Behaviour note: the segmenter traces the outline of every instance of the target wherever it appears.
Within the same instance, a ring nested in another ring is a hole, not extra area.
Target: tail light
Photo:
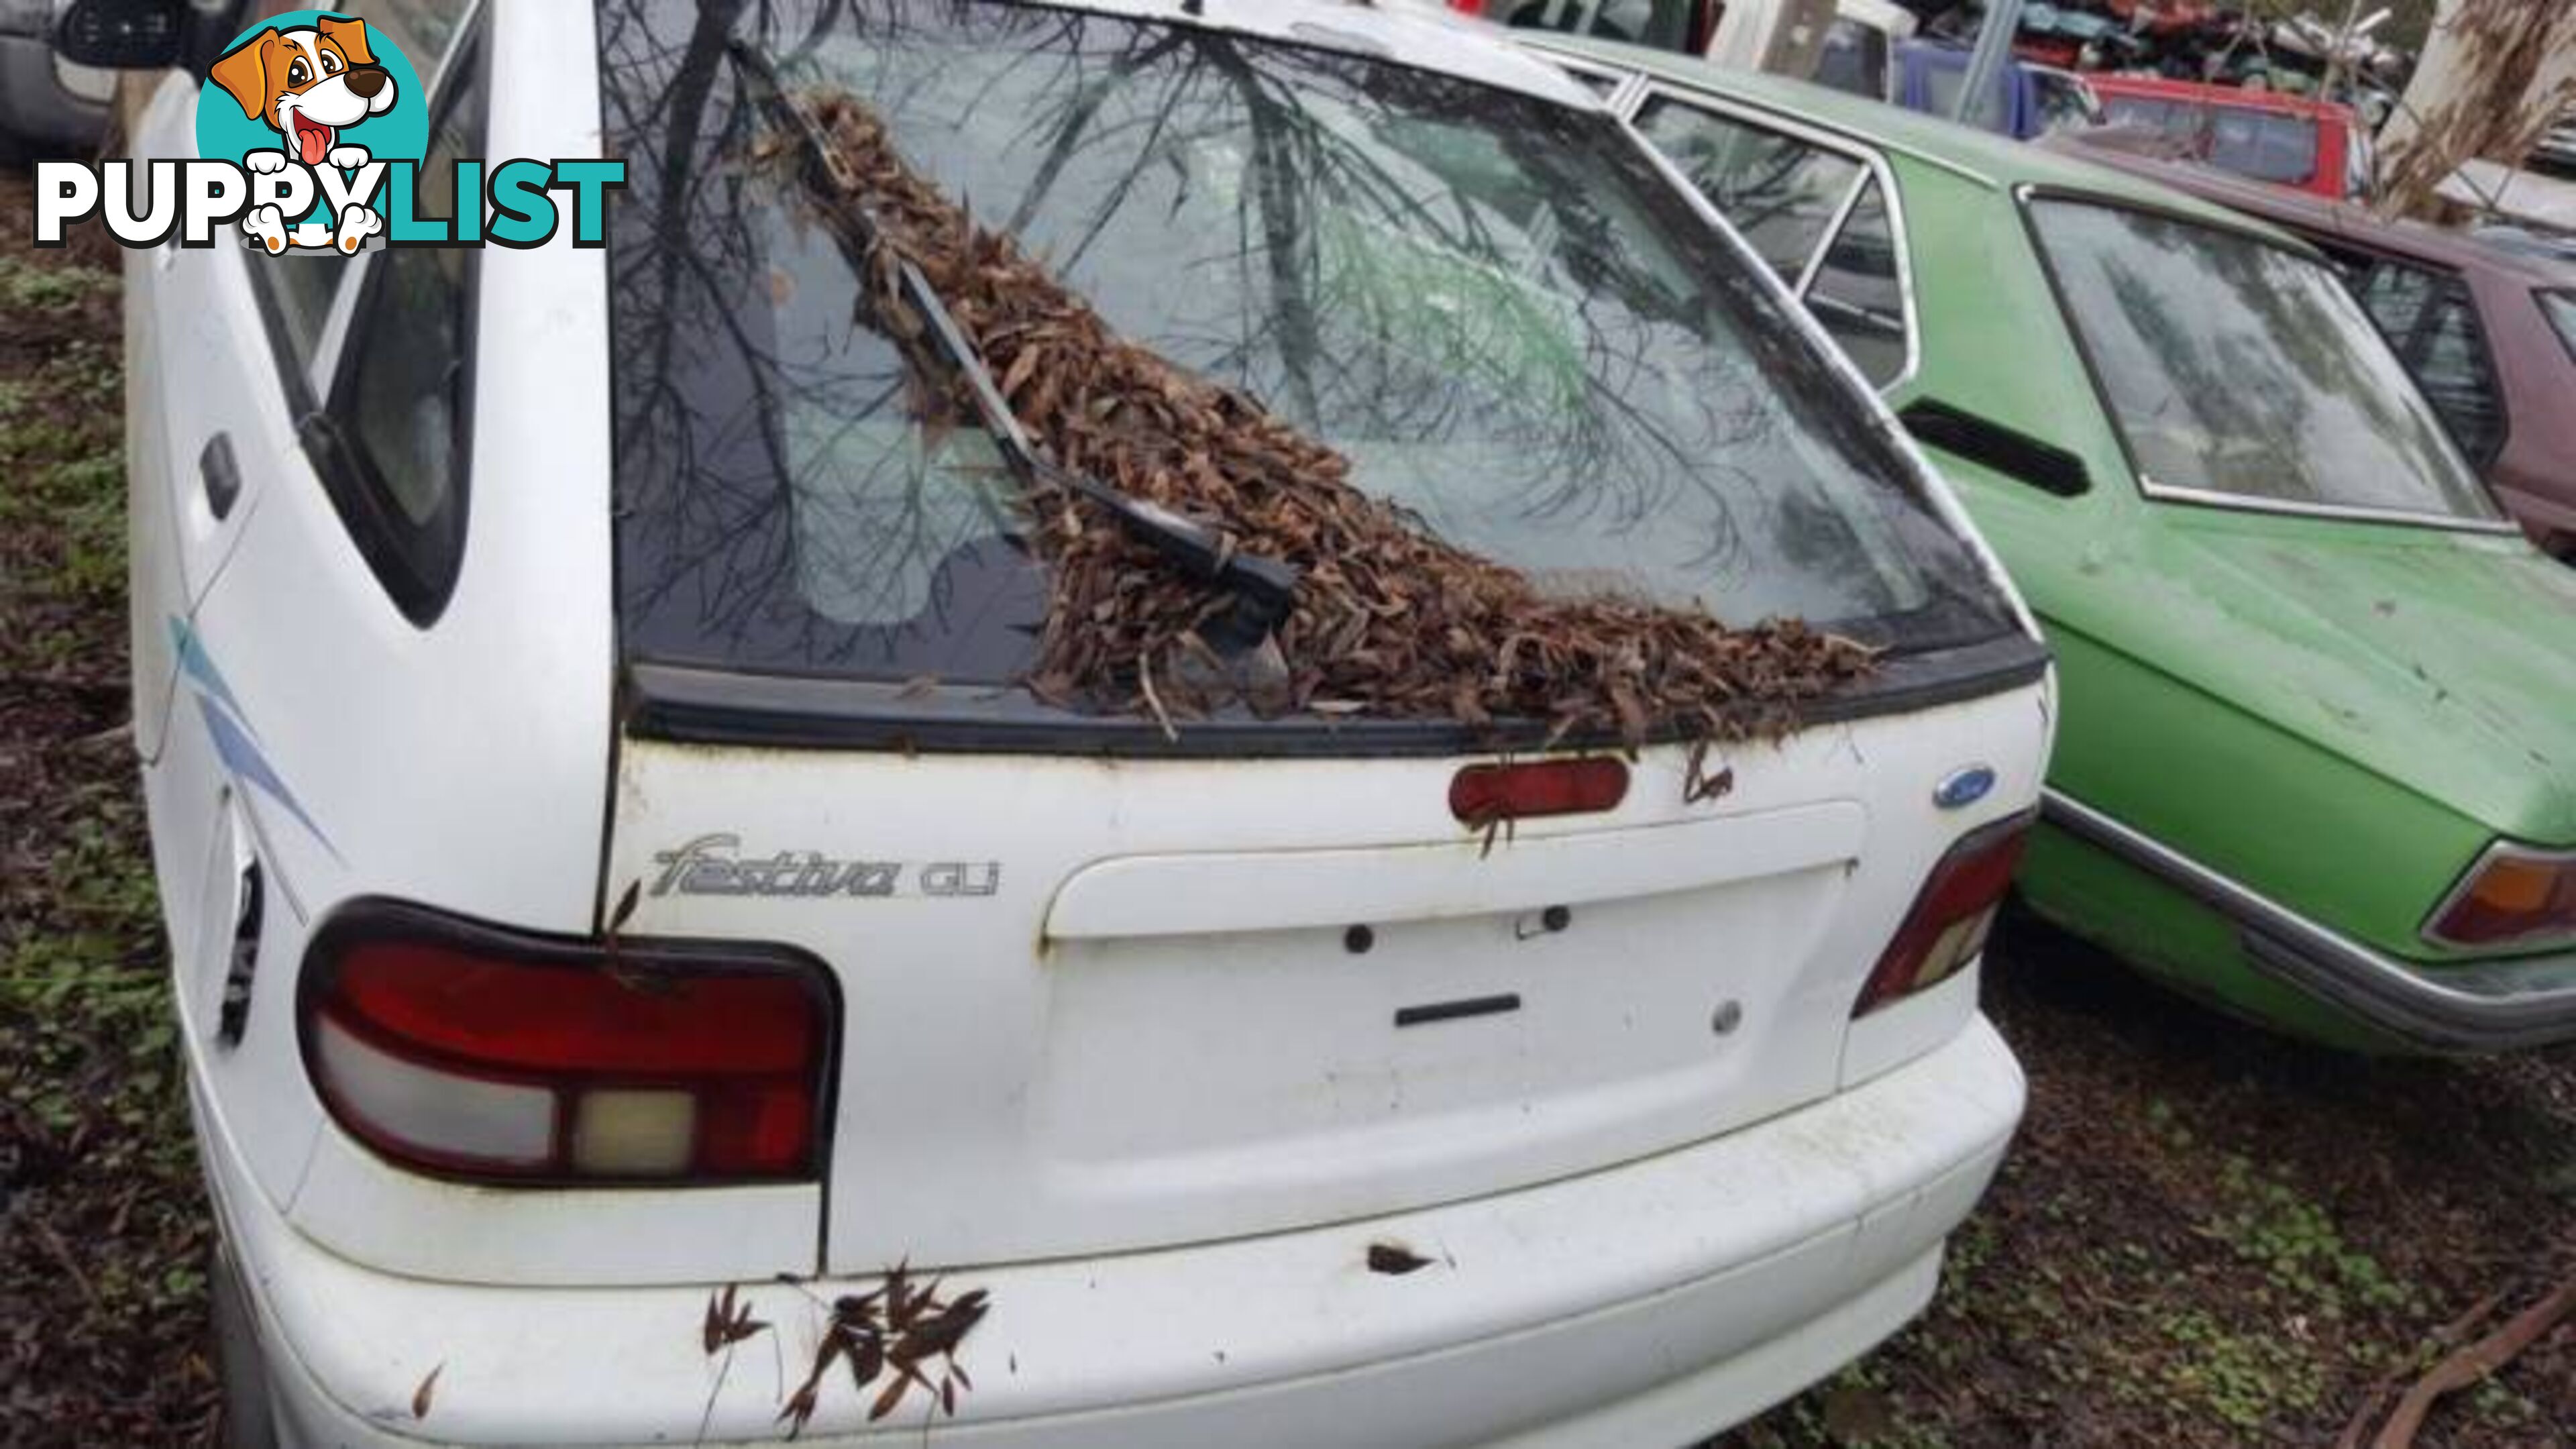
[[[1934,868],[1905,919],[1866,982],[1853,1008],[1855,1019],[1954,976],[1979,955],[2020,858],[2035,815],[2026,813],[1988,824],[1961,838]]]
[[[1472,828],[1483,829],[1498,822],[1612,810],[1622,802],[1629,783],[1628,767],[1619,758],[1599,757],[1526,764],[1468,766],[1452,777],[1448,802],[1455,818]]]
[[[2576,852],[2546,851],[2499,841],[2488,848],[2432,917],[2424,933],[2429,940],[2448,946],[2476,948],[2537,945],[2576,940]]]
[[[838,1006],[829,974],[809,958],[779,948],[621,942],[614,947],[521,936],[404,905],[368,902],[338,914],[315,936],[301,988],[301,1034],[306,1067],[327,1108],[343,1128],[395,1163],[441,1175],[519,1182],[733,1182],[814,1178],[819,1172]]]

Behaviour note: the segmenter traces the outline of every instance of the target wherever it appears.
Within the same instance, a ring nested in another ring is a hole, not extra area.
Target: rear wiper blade
[[[897,255],[894,272],[905,299],[923,320],[936,349],[966,384],[983,427],[1026,485],[1052,485],[1087,499],[1194,579],[1227,592],[1232,606],[1200,627],[1200,636],[1218,655],[1230,657],[1257,648],[1284,624],[1294,604],[1300,580],[1298,569],[1279,559],[1238,551],[1224,532],[1084,474],[1058,466],[1039,453],[1008,404],[992,372],[920,268]],[[794,131],[810,163],[822,169],[849,204],[845,211],[862,233],[857,239],[870,262],[886,243],[821,125],[800,101],[788,94],[767,62],[738,40],[728,47],[736,66],[757,82],[760,103]]]

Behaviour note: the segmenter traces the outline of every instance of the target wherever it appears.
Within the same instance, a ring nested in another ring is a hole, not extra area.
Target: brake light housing
[[[2422,934],[2434,944],[2461,949],[2527,948],[2576,941],[2576,851],[2546,850],[2501,840],[2487,847],[2428,919]]]
[[[830,972],[808,955],[782,947],[675,941],[564,940],[512,932],[398,902],[367,901],[340,910],[314,936],[299,989],[299,1032],[307,1074],[334,1121],[377,1154],[405,1168],[443,1177],[515,1185],[687,1185],[814,1180],[822,1173],[841,1009]]]
[[[2026,812],[1986,824],[1960,838],[1932,869],[1911,908],[1865,982],[1852,1010],[1854,1020],[1950,979],[1978,957],[1985,944],[2036,819],[2036,812]]]
[[[1627,765],[1616,757],[1595,756],[1547,761],[1467,766],[1453,775],[1447,797],[1452,816],[1471,829],[1484,829],[1496,824],[1529,819],[1610,811],[1623,802],[1630,781]]]

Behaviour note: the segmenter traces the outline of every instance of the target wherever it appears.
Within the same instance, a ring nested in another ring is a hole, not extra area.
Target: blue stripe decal
[[[245,714],[190,624],[174,617],[170,623],[181,669],[191,682],[214,749],[225,768],[242,784],[256,787],[282,804],[335,859],[345,859],[266,757]]]
[[[246,714],[189,623],[174,617],[169,622],[181,670],[203,690],[221,701],[245,730],[249,729]]]

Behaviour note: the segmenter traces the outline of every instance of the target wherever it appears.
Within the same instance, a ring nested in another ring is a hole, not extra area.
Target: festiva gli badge
[[[128,246],[210,246],[225,232],[269,256],[319,252],[350,254],[383,244],[534,247],[551,240],[570,211],[575,246],[604,244],[605,193],[624,184],[624,162],[511,160],[491,168],[480,158],[445,158],[459,203],[451,216],[423,215],[419,201],[434,104],[441,104],[392,35],[357,15],[309,9],[280,14],[237,37],[209,67],[196,103],[197,158],[41,163],[36,175],[35,246],[60,246],[66,226],[97,215],[113,238]],[[469,45],[450,71],[478,64]]]

